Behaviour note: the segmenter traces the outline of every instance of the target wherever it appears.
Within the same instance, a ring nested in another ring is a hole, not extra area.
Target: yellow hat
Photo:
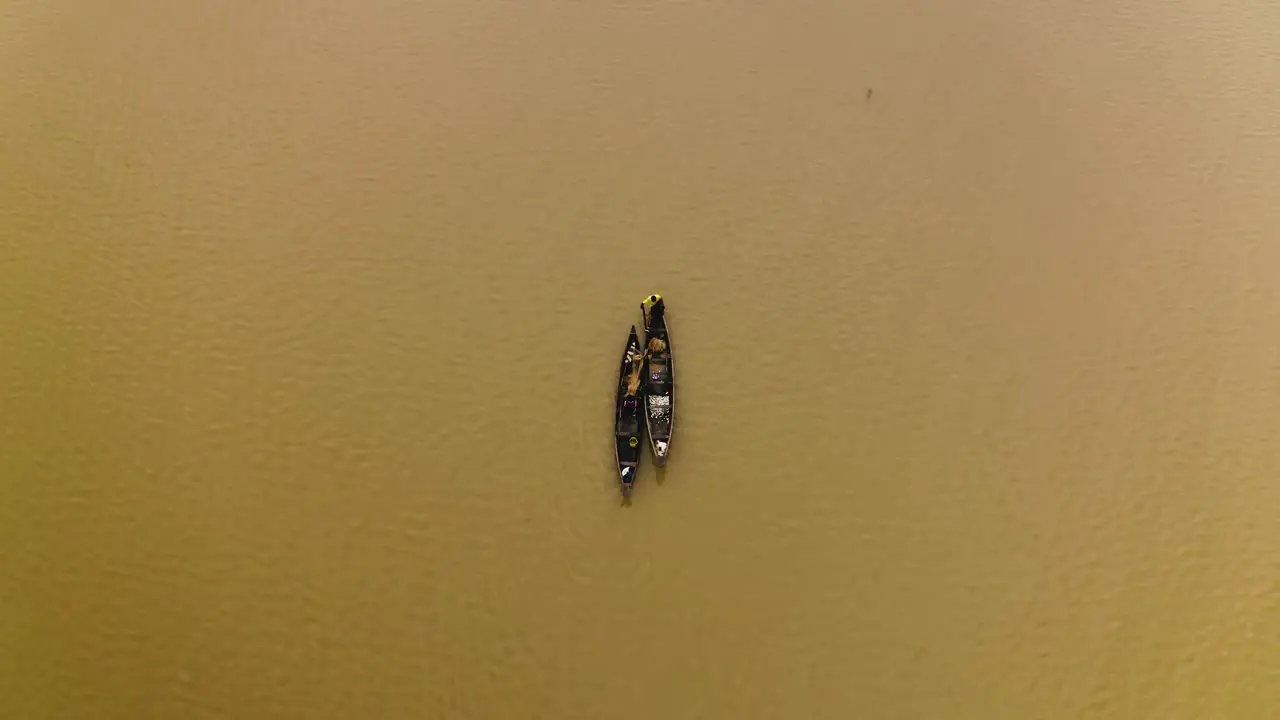
[[[662,296],[658,294],[653,294],[645,299],[642,304],[643,304],[647,307],[651,307],[661,300]]]

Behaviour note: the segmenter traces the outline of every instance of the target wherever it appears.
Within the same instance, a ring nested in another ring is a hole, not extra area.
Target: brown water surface
[[[1280,710],[1280,203],[1278,6],[1244,0],[1221,3],[750,1],[533,2],[9,0],[0,4],[0,710],[2,718],[637,718],[979,718],[1275,718]],[[632,506],[619,506],[609,424],[619,353],[642,296],[666,295],[678,364],[679,402],[672,462],[660,479],[647,458]]]

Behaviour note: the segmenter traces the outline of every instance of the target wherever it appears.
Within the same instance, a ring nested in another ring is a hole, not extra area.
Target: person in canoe
[[[663,318],[665,307],[662,296],[654,294],[642,301],[642,307],[647,308],[646,326],[649,327],[657,326]]]

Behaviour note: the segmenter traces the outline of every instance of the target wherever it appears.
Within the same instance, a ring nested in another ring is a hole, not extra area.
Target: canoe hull
[[[615,410],[615,458],[621,490],[624,497],[629,497],[633,490],[643,449],[643,411],[642,386],[634,395],[629,392],[633,376],[643,372],[643,350],[635,327],[632,326],[620,363]]]
[[[654,295],[642,303],[642,315],[645,328],[646,363],[645,368],[645,422],[651,450],[657,466],[664,467],[669,457],[674,427],[675,404],[674,399],[674,363],[669,328],[665,314],[665,306],[660,296]],[[654,340],[659,340],[659,349],[654,349]]]

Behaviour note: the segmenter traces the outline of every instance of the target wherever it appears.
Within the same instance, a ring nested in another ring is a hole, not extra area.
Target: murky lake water
[[[18,718],[1275,718],[1280,658],[1280,487],[1279,125],[1274,7],[1260,3],[1112,3],[630,2],[18,2],[0,8],[0,530],[0,716]],[[647,458],[632,505],[619,506],[609,425],[618,357],[642,296],[664,293],[678,361],[679,403],[672,461],[660,478]]]

